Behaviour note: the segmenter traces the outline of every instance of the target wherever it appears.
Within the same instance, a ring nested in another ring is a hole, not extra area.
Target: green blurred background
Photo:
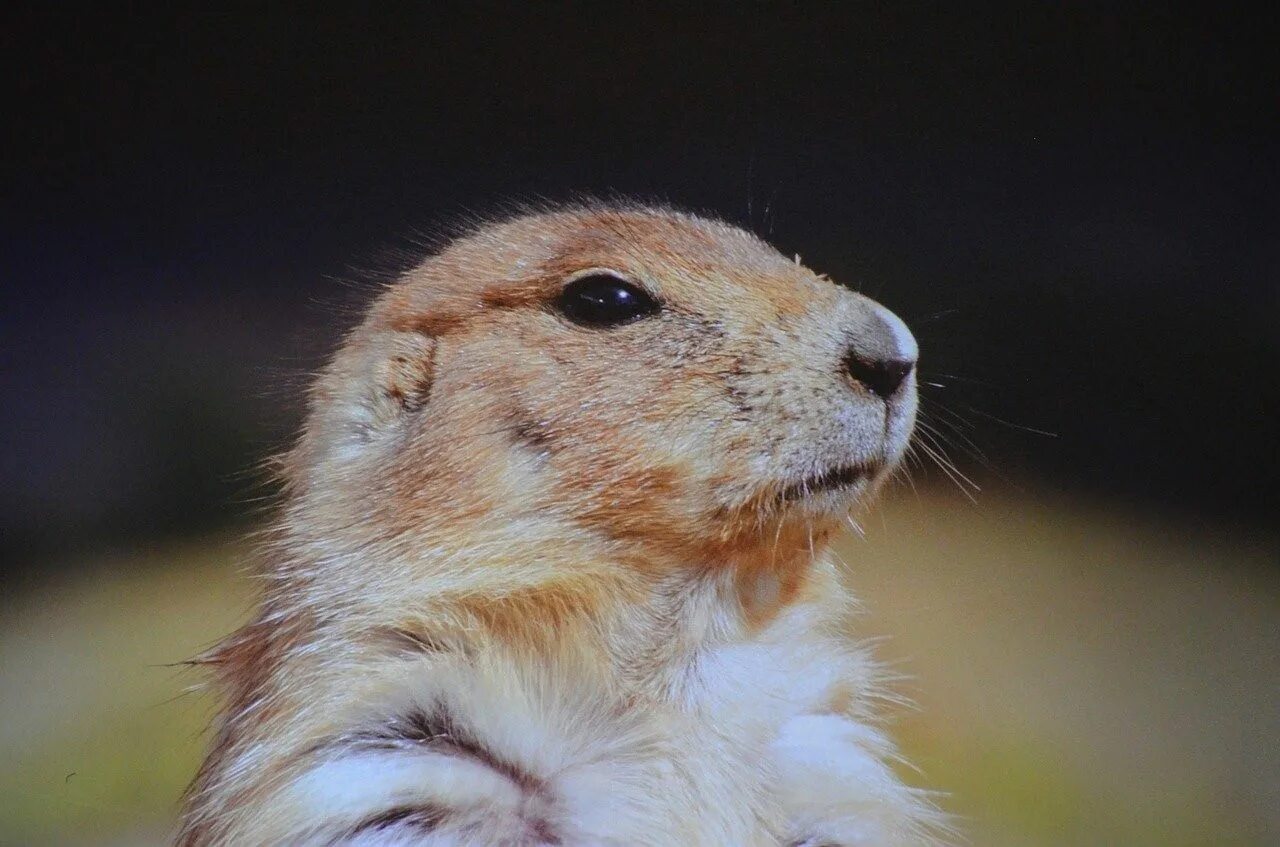
[[[499,211],[504,200],[616,192],[705,210],[745,225],[901,313],[921,338],[925,442],[946,452],[969,481],[917,466],[840,552],[863,607],[850,634],[877,638],[914,702],[895,727],[919,773],[975,845],[1266,845],[1280,843],[1280,540],[1274,520],[1279,478],[1274,441],[1280,398],[1280,205],[1275,19],[1204,9],[1116,12],[1079,7],[946,9],[758,3],[730,5],[448,4],[340,12],[20,9],[3,31],[14,103],[0,156],[0,331],[0,755],[0,845],[160,844],[200,753],[211,704],[181,663],[243,620],[251,604],[244,537],[268,517],[273,493],[256,469],[297,428],[304,385],[378,284],[418,257],[466,210]]]

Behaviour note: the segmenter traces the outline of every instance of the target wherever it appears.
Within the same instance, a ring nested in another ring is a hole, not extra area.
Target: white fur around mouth
[[[874,474],[875,466],[864,464],[851,464],[833,467],[821,473],[809,476],[784,488],[779,496],[782,501],[794,501],[806,498],[820,493],[837,491],[851,487],[870,478]]]

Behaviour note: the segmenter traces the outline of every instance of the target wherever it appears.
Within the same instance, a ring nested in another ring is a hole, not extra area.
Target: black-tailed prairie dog
[[[304,432],[281,464],[286,496],[268,546],[263,598],[255,618],[207,656],[225,697],[213,745],[188,797],[178,840],[181,845],[902,845],[930,843],[938,815],[890,769],[896,755],[875,714],[883,693],[873,661],[839,632],[848,604],[826,546],[848,515],[870,497],[907,448],[915,413],[915,340],[898,317],[728,224],[662,209],[591,204],[518,216],[463,235],[385,288],[314,385]]]

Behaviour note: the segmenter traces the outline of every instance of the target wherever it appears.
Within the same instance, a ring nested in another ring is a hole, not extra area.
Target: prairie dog
[[[225,695],[214,744],[186,800],[179,845],[837,845],[865,847],[929,843],[938,818],[923,794],[900,781],[888,764],[896,756],[874,713],[881,690],[874,662],[837,632],[846,605],[827,541],[889,474],[907,446],[914,422],[916,343],[903,322],[883,307],[824,278],[734,226],[662,208],[589,205],[525,215],[475,229],[387,286],[314,384],[304,432],[282,464],[286,498],[270,543],[264,593],[256,617],[207,656]]]

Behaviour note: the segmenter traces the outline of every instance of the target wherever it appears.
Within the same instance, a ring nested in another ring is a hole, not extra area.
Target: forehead
[[[767,301],[778,314],[798,313],[812,303],[815,295],[831,286],[750,233],[727,224],[681,213],[652,210],[592,209],[525,216],[479,230],[455,242],[410,274],[397,297],[399,310],[469,312],[491,305],[511,305],[553,297],[568,277],[588,269],[610,269],[632,278],[665,299],[693,304],[729,300]]]

